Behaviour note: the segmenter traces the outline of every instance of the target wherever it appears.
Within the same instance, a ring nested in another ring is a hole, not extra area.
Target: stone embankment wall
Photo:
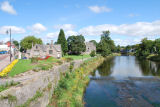
[[[70,66],[70,63],[66,63],[59,66],[56,66],[52,69],[48,71],[41,71],[37,72],[32,75],[29,75],[31,76],[27,78],[19,77],[24,79],[19,79],[16,77],[15,79],[11,79],[13,80],[22,82],[20,84],[14,87],[12,87],[6,90],[1,92],[0,95],[0,107],[14,107],[23,105],[28,106],[27,104],[29,104],[30,107],[46,107],[48,104],[50,99],[53,92],[53,90],[57,83],[60,78],[60,73],[68,70]],[[83,62],[82,60],[76,60],[78,61],[74,61],[74,68],[76,68],[80,66]],[[42,96],[38,98],[34,96],[37,96],[35,95],[37,91],[42,93]]]

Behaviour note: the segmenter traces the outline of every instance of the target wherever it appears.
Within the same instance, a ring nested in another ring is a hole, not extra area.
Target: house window
[[[36,49],[38,49],[38,46],[36,46]]]
[[[49,50],[49,54],[53,54],[53,50]]]

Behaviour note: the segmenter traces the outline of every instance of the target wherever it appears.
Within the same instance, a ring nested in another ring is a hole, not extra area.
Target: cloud
[[[33,31],[33,33],[37,34],[41,34],[39,33],[46,31],[48,29],[46,27],[39,23],[37,23],[35,24],[30,27],[28,27],[29,29]]]
[[[137,44],[141,42],[141,39],[139,38],[140,39],[136,38],[134,39],[113,39],[116,45],[124,46]]]
[[[6,34],[6,31],[10,29],[11,27],[12,34],[21,34],[26,32],[25,29],[21,28],[22,27],[10,26],[4,26],[0,27],[0,34]]]
[[[104,6],[89,6],[88,8],[92,11],[96,13],[109,12],[111,12],[113,10],[109,8]]]
[[[72,30],[76,27],[74,25],[70,24],[63,24],[61,25],[55,25],[54,28],[57,29],[70,30]]]
[[[91,36],[101,35],[102,31],[108,30],[113,34],[123,35],[130,36],[155,36],[160,35],[160,20],[152,22],[139,22],[132,24],[124,24],[118,25],[106,24],[94,26],[90,26],[80,29],[79,32],[81,34]]]
[[[16,15],[17,13],[13,7],[14,6],[10,5],[11,4],[7,1],[5,1],[1,3],[1,7],[0,7],[2,11],[6,12],[13,15]]]
[[[52,39],[56,37],[58,37],[59,32],[55,32],[51,33],[48,33],[46,36],[47,38]]]
[[[55,31],[57,32],[48,33],[47,36],[46,34],[47,38],[52,39],[58,37],[59,33],[59,31]],[[66,33],[65,34],[66,38],[68,38],[68,36],[76,35],[79,34],[75,31],[69,30],[64,32]]]

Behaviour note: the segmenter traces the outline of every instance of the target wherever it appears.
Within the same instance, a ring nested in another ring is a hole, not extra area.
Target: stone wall
[[[14,101],[7,100],[10,98],[1,98],[0,102],[0,106],[3,107],[13,107],[21,105],[25,103],[29,98],[33,98],[33,97],[36,93],[36,91],[39,91],[43,93],[43,96],[34,101],[29,105],[32,107],[46,107],[46,106],[49,102],[49,100],[53,92],[53,90],[57,83],[60,78],[60,72],[64,72],[68,70],[70,65],[70,63],[65,63],[65,64],[58,66],[54,67],[52,70],[48,71],[43,71],[37,72],[37,73],[34,77],[32,74],[31,78],[25,80],[24,78],[23,82],[21,79],[21,83],[15,87],[12,87],[7,90],[1,92],[0,95],[5,97],[9,95],[15,96],[16,98],[16,100]],[[82,60],[81,60],[74,61],[74,63],[76,68],[80,66],[83,62]],[[48,86],[51,85],[51,87]]]

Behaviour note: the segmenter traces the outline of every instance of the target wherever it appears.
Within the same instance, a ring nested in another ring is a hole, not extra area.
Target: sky
[[[81,34],[85,37],[86,41],[95,40],[98,42],[103,31],[109,30],[111,34],[110,37],[114,40],[116,45],[126,46],[127,45],[131,45],[135,44],[140,43],[141,39],[146,37],[149,39],[154,40],[160,37],[160,0],[0,0],[0,41],[5,41],[9,40],[9,35],[6,34],[6,31],[11,28],[12,32],[12,39],[20,41],[25,37],[29,35],[34,35],[37,37],[42,39],[44,43],[48,43],[52,40],[57,41],[58,34],[60,29],[64,29],[66,37],[73,35],[77,35]]]

